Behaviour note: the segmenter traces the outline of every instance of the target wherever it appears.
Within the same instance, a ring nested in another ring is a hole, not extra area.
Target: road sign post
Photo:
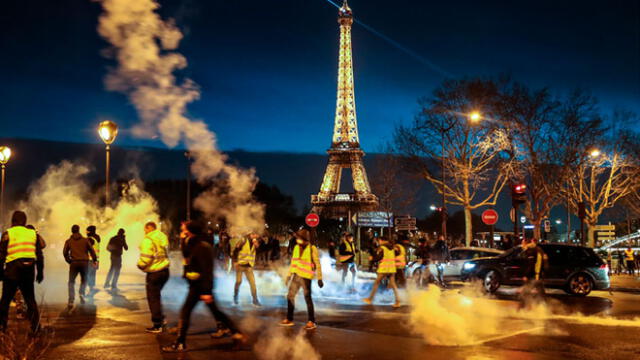
[[[305,222],[309,227],[314,228],[318,226],[320,222],[320,218],[317,214],[313,213],[309,213],[305,218]]]
[[[490,226],[490,232],[489,245],[492,249],[494,246],[494,226],[497,222],[499,217],[497,212],[496,211],[492,209],[487,209],[489,210],[485,210],[482,214],[482,220],[485,224]]]

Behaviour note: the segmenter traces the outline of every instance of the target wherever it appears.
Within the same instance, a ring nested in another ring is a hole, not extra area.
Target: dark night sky
[[[202,99],[190,107],[192,117],[205,120],[218,133],[222,148],[273,151],[323,152],[330,143],[335,102],[338,42],[337,10],[325,0],[278,0],[270,1],[175,0],[161,1],[163,17],[174,17],[186,36],[180,48],[191,64],[184,73],[202,86]],[[577,87],[589,88],[601,99],[603,109],[626,108],[640,113],[640,0],[584,1],[490,1],[350,0],[350,4],[357,18],[455,76],[509,73],[533,86],[549,86],[560,92]],[[111,118],[126,128],[138,120],[125,96],[105,91],[101,80],[111,62],[99,54],[106,45],[95,33],[100,4],[87,0],[19,0],[0,4],[0,132],[1,136],[31,137],[80,142],[98,142],[94,127],[101,119]],[[375,151],[399,123],[412,120],[418,96],[429,94],[445,76],[357,25],[353,32],[357,106],[362,144],[366,151]],[[120,145],[162,145],[158,142],[135,140],[124,131],[118,141]]]

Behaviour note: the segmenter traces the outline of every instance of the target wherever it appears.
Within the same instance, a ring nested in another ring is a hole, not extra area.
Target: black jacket
[[[183,254],[185,257],[185,277],[187,277],[190,287],[195,287],[199,294],[204,295],[211,295],[213,291],[213,276],[214,264],[213,247],[204,236],[196,236],[187,241],[183,250]],[[189,279],[189,274],[198,274],[197,279]]]
[[[128,246],[126,242],[126,238],[125,235],[117,235],[113,237],[112,237],[109,242],[107,246],[107,250],[113,255],[120,256],[123,254],[123,249],[127,251],[128,251]]]

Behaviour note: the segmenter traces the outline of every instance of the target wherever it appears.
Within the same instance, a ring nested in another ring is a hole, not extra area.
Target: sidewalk
[[[634,293],[640,294],[640,277],[636,276],[624,275],[613,275],[610,277],[611,281],[611,290],[614,291]]]

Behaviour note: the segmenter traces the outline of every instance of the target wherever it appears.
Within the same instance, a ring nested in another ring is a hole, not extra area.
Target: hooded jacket
[[[78,233],[73,233],[70,237],[65,243],[63,250],[63,255],[67,263],[70,263],[76,261],[89,261],[90,259],[97,262],[97,257],[95,251],[92,246],[89,240]]]
[[[213,285],[214,275],[213,277],[214,266],[213,247],[204,236],[195,236],[188,239],[183,250],[183,254],[185,258],[185,275],[191,287],[195,287],[200,295],[211,295],[213,290]]]

